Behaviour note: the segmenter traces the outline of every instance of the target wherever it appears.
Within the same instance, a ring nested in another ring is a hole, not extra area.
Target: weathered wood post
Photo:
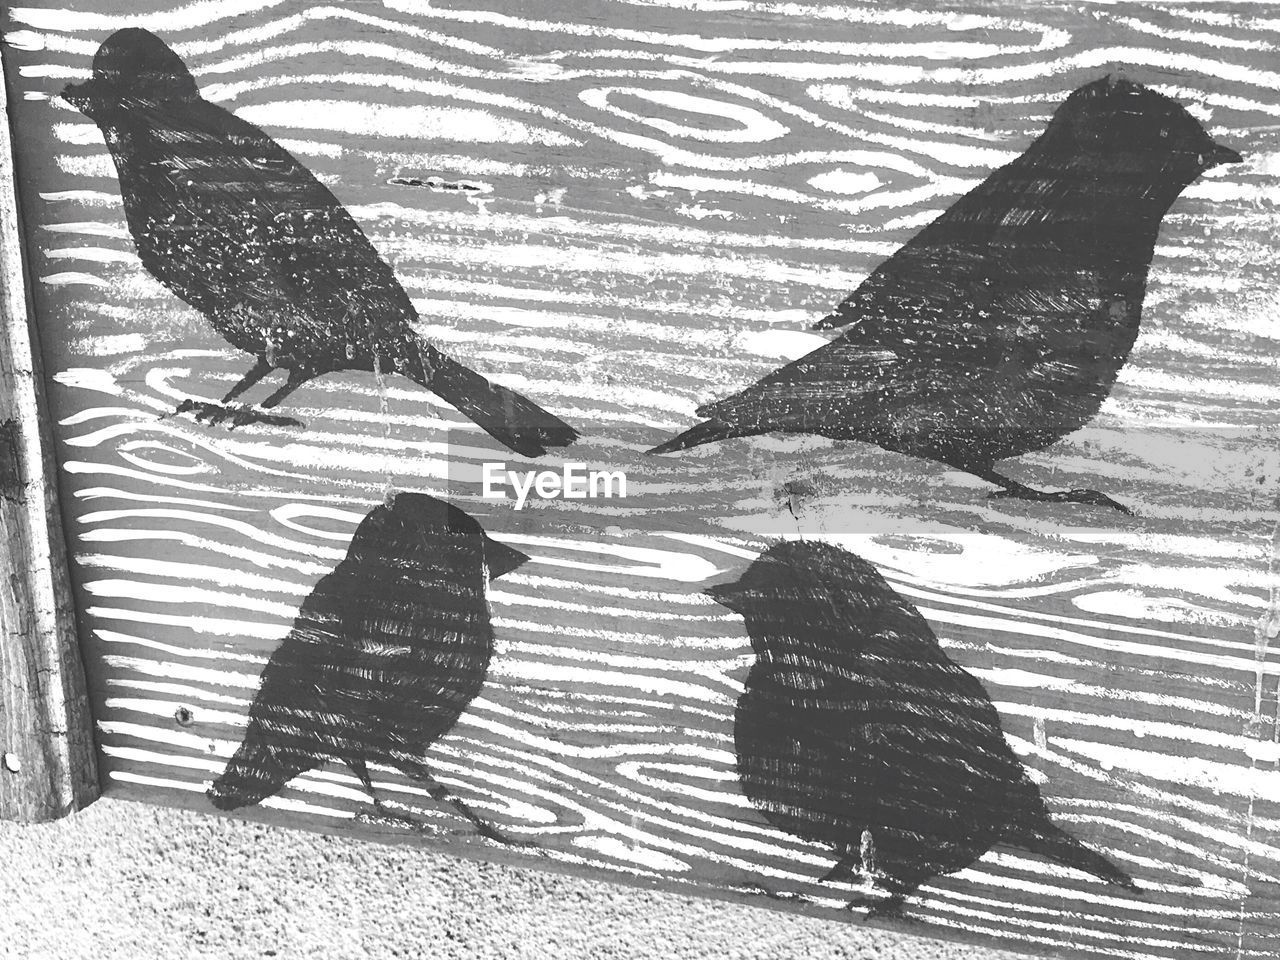
[[[90,715],[79,649],[55,479],[52,438],[43,397],[43,375],[34,326],[29,323],[29,299],[13,165],[6,83],[0,96],[0,296],[0,544],[0,713],[0,818],[35,821],[59,818],[95,800],[99,792]]]

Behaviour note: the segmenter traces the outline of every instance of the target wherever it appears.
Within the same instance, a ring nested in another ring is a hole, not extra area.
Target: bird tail
[[[521,394],[494,383],[438,351],[424,342],[414,351],[408,367],[402,372],[452,405],[501,443],[517,453],[530,458],[545,455],[547,447],[563,447],[572,444],[578,437],[577,431]]]
[[[317,765],[314,759],[291,750],[284,750],[273,747],[256,734],[255,727],[251,724],[248,735],[223,772],[210,786],[207,793],[214,806],[222,810],[231,810],[255,804],[277,792],[296,776]]]
[[[1040,855],[1062,865],[1086,872],[1108,883],[1136,892],[1138,888],[1130,876],[1101,854],[1083,844],[1048,820],[1047,814],[1042,822],[1022,829],[1005,840],[1010,844]]]
[[[718,441],[744,435],[748,432],[718,418],[713,418],[700,423],[671,439],[649,450],[649,454],[663,454],[688,449],[706,443]]]

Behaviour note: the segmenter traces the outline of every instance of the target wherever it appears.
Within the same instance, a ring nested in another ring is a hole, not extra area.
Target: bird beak
[[[736,588],[739,585],[735,582],[724,584],[714,585],[703,590],[703,594],[710,597],[718,603],[732,610],[738,611],[735,602],[738,594]]]
[[[531,559],[527,555],[486,536],[485,549],[485,560],[488,567],[490,581],[513,571]]]
[[[80,84],[68,84],[63,90],[61,94],[62,99],[77,109],[83,111],[91,99],[90,82]]]
[[[1224,146],[1215,143],[1205,159],[1206,167],[1210,168],[1225,164],[1243,163],[1243,157],[1236,151]]]

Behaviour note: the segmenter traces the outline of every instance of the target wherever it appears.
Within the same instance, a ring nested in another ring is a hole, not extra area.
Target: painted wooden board
[[[869,560],[924,616],[950,658],[980,680],[1057,823],[1135,878],[1140,896],[1005,848],[923,886],[897,927],[1039,952],[1108,957],[1275,956],[1280,865],[1277,623],[1277,205],[1280,17],[1270,4],[968,4],[956,9],[737,3],[411,3],[64,3],[11,5],[6,21],[25,205],[106,787],[112,795],[213,810],[205,792],[240,744],[260,674],[318,581],[342,560],[357,524],[394,489],[443,495],[532,560],[488,589],[498,650],[481,693],[430,752],[439,780],[525,849],[486,842],[394,769],[373,768],[377,788],[408,802],[450,850],[842,917],[861,882],[822,883],[832,851],[773,827],[742,794],[735,765],[733,715],[753,655],[742,619],[701,592],[736,577],[778,537],[826,538]],[[1111,71],[1186,103],[1214,137],[1246,157],[1192,184],[1163,221],[1136,348],[1098,418],[1057,445],[1003,465],[1026,484],[1102,487],[1136,515],[1076,505],[986,499],[991,486],[961,472],[863,445],[794,438],[738,439],[665,458],[644,451],[695,422],[695,411],[823,342],[808,328],[941,210],[1028,144],[1068,92]],[[572,460],[628,475],[626,498],[513,504],[482,497],[482,464],[531,467],[406,379],[335,373],[306,384],[279,409],[306,427],[209,425],[171,412],[183,398],[218,399],[251,364],[142,269],[123,218],[117,177],[99,132],[56,94],[84,77],[103,38],[126,24],[154,29],[186,60],[205,96],[269,131],[332,188],[397,272],[434,343],[579,427]],[[418,833],[368,818],[369,797],[345,766],[307,772],[247,815],[413,843]]]

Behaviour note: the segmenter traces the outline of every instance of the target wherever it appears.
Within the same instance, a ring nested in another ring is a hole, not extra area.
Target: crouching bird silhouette
[[[1134,891],[1134,881],[1102,855],[1079,843],[1053,823],[1040,792],[1003,738],[999,716],[978,680],[947,657],[922,615],[890,587],[870,563],[839,548],[819,542],[788,542],[774,545],[753,562],[738,582],[707,589],[707,595],[742,615],[756,657],[737,705],[734,729],[738,771],[744,793],[772,825],[806,840],[830,846],[838,860],[823,881],[865,877],[889,894],[886,899],[856,898],[849,907],[871,906],[870,915],[895,914],[924,881],[968,867],[996,844],[1024,849]]]
[[[354,219],[327,187],[264,131],[203,98],[182,60],[151,32],[130,27],[112,34],[96,52],[91,80],[68,86],[61,95],[100,127],[117,169],[128,227],[144,267],[173,293],[199,311],[230,344],[256,357],[254,365],[217,405],[187,400],[178,409],[212,421],[287,420],[228,405],[274,369],[287,370],[287,381],[260,404],[271,409],[312,378],[335,371],[354,370],[402,374],[437,394],[510,449],[528,457],[571,444],[578,436],[570,426],[518,393],[495,384],[442,353],[412,329],[416,313],[408,296]]]
[[[993,496],[1125,507],[1096,489],[1037,490],[995,471],[997,461],[1045,448],[1090,421],[1108,396],[1138,333],[1147,276],[1162,217],[1185,187],[1215,165],[1241,161],[1239,153],[1215,143],[1180,104],[1139,84],[1107,77],[1078,89],[1059,106],[1042,135],[1017,159],[996,171],[886,260],[816,328],[849,327],[845,334],[728,398],[698,408],[705,420],[650,452],[667,453],[725,439],[776,432],[813,434],[872,443],[891,451],[936,460],[998,485]]]
[[[489,538],[473,517],[426,494],[399,493],[391,504],[377,507],[359,524],[345,559],[318,583],[300,608],[291,631],[265,666],[243,742],[208,792],[214,805],[226,811],[253,804],[277,792],[296,776],[333,760],[347,765],[363,783],[380,815],[416,822],[390,809],[374,789],[367,764],[392,766],[427,787],[433,800],[450,804],[488,838],[510,842],[434,778],[423,753],[451,727],[482,687],[494,648],[486,597],[487,581],[513,571],[529,558]]]

